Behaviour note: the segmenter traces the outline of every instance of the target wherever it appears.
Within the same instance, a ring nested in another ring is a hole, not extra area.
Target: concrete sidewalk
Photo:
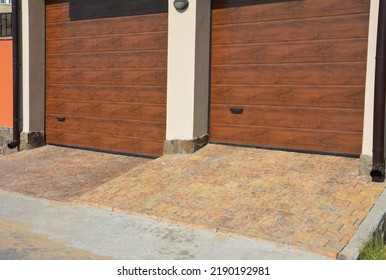
[[[146,216],[158,221],[164,221],[215,232],[250,238],[254,240],[307,251],[334,259],[349,244],[355,244],[354,248],[350,248],[350,255],[345,257],[354,258],[386,210],[384,199],[378,199],[384,190],[384,184],[373,184],[367,176],[358,176],[358,159],[216,145],[209,145],[193,155],[168,155],[155,160],[149,160],[55,147],[46,147],[0,158],[0,188],[7,191],[31,195],[70,204],[86,204],[140,217]],[[12,175],[3,170],[5,166],[12,169]],[[361,225],[366,225],[367,230],[361,229]]]
[[[127,260],[198,259],[314,259],[326,259],[325,257],[305,251],[291,249],[273,244],[259,242],[252,240],[169,223],[155,221],[147,218],[130,216],[82,205],[66,205],[0,192],[0,259],[116,259]]]

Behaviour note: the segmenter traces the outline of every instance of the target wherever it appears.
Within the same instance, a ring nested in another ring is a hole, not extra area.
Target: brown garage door
[[[136,1],[115,0],[111,1],[89,0],[52,0],[46,2],[46,135],[47,143],[154,156],[161,155],[165,137],[166,107],[167,45],[167,1],[146,0]]]
[[[361,151],[363,119],[369,12],[370,0],[337,1],[333,0],[305,0],[301,1],[287,0],[248,0],[214,0],[213,5],[211,101],[211,125],[210,134],[212,142],[231,143],[282,148],[359,155]]]

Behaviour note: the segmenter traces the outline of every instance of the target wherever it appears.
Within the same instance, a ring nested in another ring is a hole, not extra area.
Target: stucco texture
[[[12,40],[0,40],[0,127],[6,127],[11,128],[12,126],[13,107],[12,98]]]

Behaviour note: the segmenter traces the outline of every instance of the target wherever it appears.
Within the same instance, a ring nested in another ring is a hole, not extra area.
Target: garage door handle
[[[57,121],[62,122],[64,122],[65,121],[65,117],[56,117]]]
[[[230,112],[233,114],[243,114],[243,108],[230,108]]]

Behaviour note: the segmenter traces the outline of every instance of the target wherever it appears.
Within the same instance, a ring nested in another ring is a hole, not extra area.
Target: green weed
[[[377,235],[374,235],[373,239],[368,242],[364,247],[361,252],[358,259],[361,260],[386,260],[386,249],[385,244],[380,234],[375,234]]]

